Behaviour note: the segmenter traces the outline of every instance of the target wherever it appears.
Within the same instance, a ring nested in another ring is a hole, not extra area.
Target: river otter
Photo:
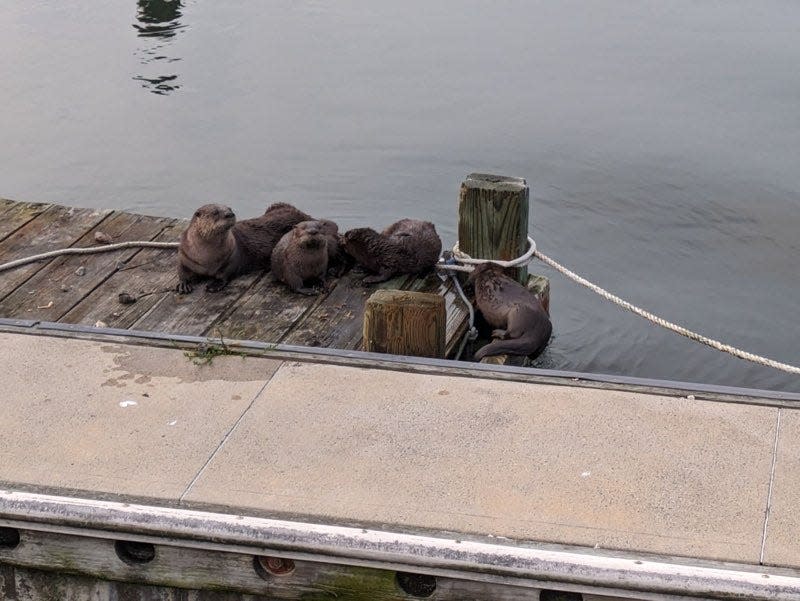
[[[552,332],[552,324],[538,297],[506,274],[501,266],[495,263],[484,263],[476,266],[468,280],[474,284],[476,304],[487,322],[495,328],[491,336],[499,339],[489,343],[478,350],[473,357],[479,361],[488,355],[509,354],[536,357],[545,349]]]
[[[339,233],[337,224],[332,221],[325,219],[314,220],[320,224],[320,232],[325,236],[327,245],[328,257],[328,274],[334,277],[340,277],[347,269],[350,265],[352,259],[344,252],[343,245],[343,238]]]
[[[237,222],[234,213],[229,207],[214,204],[204,205],[195,212],[188,227],[181,236],[178,268],[179,282],[176,288],[177,292],[184,294],[192,291],[192,282],[202,277],[212,278],[205,288],[210,292],[220,291],[234,276],[269,267],[272,250],[283,234],[290,230],[297,223],[310,219],[308,215],[286,203],[276,203],[267,208],[264,214],[258,217]]]
[[[318,294],[320,290],[304,286],[310,281],[319,281],[324,289],[329,259],[329,238],[338,237],[338,228],[333,222],[326,220],[307,220],[296,225],[280,239],[273,250],[271,258],[271,267],[274,278],[287,284],[291,290],[308,295]]]
[[[433,224],[429,222],[411,219],[403,219],[389,226],[381,234],[370,228],[359,228],[348,231],[344,236],[344,251],[373,274],[363,279],[363,283],[375,283],[384,281],[401,274],[417,274],[432,268],[437,262],[441,252],[442,244]]]

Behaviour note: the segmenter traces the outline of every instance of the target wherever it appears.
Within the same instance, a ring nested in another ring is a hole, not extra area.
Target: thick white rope
[[[706,345],[739,358],[786,372],[800,375],[800,368],[748,352],[697,333],[659,317],[632,304],[579,276],[537,250],[535,241],[528,236],[528,249],[524,255],[510,261],[474,259],[460,251],[457,242],[453,249],[454,259],[464,265],[446,264],[442,258],[436,266],[438,269],[450,271],[472,271],[471,265],[493,262],[505,267],[517,267],[528,263],[535,257],[577,283],[593,291],[602,297],[638,315],[659,326]],[[0,272],[34,262],[59,256],[91,254],[129,248],[179,248],[179,242],[128,241],[119,243],[93,247],[60,249],[23,258],[0,265]],[[461,346],[461,351],[468,337],[474,337],[474,310],[456,281],[458,292],[470,311],[470,327]]]
[[[664,328],[723,352],[728,353],[742,359],[790,373],[800,374],[800,368],[751,353],[694,332],[657,316],[634,305],[614,295],[574,273],[539,251],[535,251],[534,256],[543,262],[579,284],[593,291],[604,298]]]
[[[535,257],[577,283],[591,290],[606,299],[638,315],[657,325],[715,349],[732,355],[745,360],[793,374],[800,374],[800,367],[783,363],[745,351],[702,335],[666,320],[628,302],[581,277],[540,252],[536,249],[536,245],[532,238],[528,237],[529,248],[527,252],[519,258],[509,261],[473,259],[459,250],[457,242],[453,249],[454,258],[457,262],[473,265],[488,262],[493,262],[505,267],[516,267],[529,262],[531,258]],[[437,267],[446,271],[454,267],[440,262]]]
[[[118,243],[92,247],[80,248],[69,248],[56,250],[26,257],[0,265],[0,272],[1,272],[34,262],[64,255],[77,255],[90,254],[130,248],[178,248],[180,243],[176,242],[129,241]]]

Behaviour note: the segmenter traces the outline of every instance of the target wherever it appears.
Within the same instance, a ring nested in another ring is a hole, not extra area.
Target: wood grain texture
[[[215,323],[223,315],[232,311],[244,294],[258,281],[263,277],[263,272],[244,274],[231,280],[225,288],[217,292],[208,292],[203,282],[196,285],[191,293],[183,295],[172,292],[164,294],[151,310],[134,323],[132,328],[143,330],[154,330],[184,334],[199,335],[209,333]]]
[[[194,599],[198,601],[320,600],[324,599],[386,601],[402,601],[418,598],[403,591],[398,584],[395,571],[295,560],[293,572],[283,575],[259,575],[254,562],[255,555],[166,545],[155,545],[155,557],[147,563],[133,565],[122,560],[117,553],[114,540],[23,530],[19,546],[14,549],[0,549],[0,574],[6,599],[31,601],[44,599],[61,601],[93,599],[157,600],[174,601]],[[438,600],[513,601],[538,599],[538,589],[437,577],[434,598]],[[279,552],[262,550],[272,556],[280,556]]]
[[[105,323],[107,327],[122,328],[130,328],[160,300],[166,295],[172,294],[177,282],[177,254],[175,250],[146,249],[139,252],[122,268],[118,270],[90,293],[77,305],[61,318],[61,322],[93,325],[99,321]],[[186,222],[171,221],[155,239],[158,241],[173,242],[178,240]],[[118,297],[123,292],[139,298],[134,304],[126,305],[120,304]]]
[[[141,249],[125,249],[93,255],[70,256],[54,259],[3,300],[0,304],[0,314],[11,317],[57,321],[93,290],[121,268],[138,253]],[[90,229],[75,243],[74,247],[97,247],[94,237],[95,232],[101,231],[111,237],[113,242],[136,240],[151,240],[165,229],[173,220],[122,213],[114,213],[101,223]],[[83,266],[83,275],[77,275],[76,270]]]
[[[0,242],[51,206],[50,204],[30,203],[21,203],[4,199],[0,199]]]
[[[524,254],[527,249],[529,206],[529,189],[524,179],[482,174],[470,174],[461,185],[458,212],[458,236],[460,249],[474,258],[487,259],[511,260]],[[527,282],[527,267],[521,267],[516,270],[518,282],[523,283]]]
[[[229,338],[255,340],[274,343],[280,342],[292,328],[311,307],[321,302],[322,298],[302,295],[291,291],[288,287],[274,280],[271,274],[267,273],[239,299],[237,304],[228,315],[223,316],[212,326],[210,334],[215,336],[220,335]]]
[[[444,298],[436,294],[401,290],[379,290],[372,294],[367,301],[363,324],[364,351],[404,355],[444,358],[446,342],[446,315]]]
[[[362,281],[365,275],[351,272],[341,278],[327,296],[302,318],[281,341],[287,344],[347,349],[361,349],[362,342],[364,311],[368,297],[377,290],[400,289],[407,285],[410,276],[402,275],[376,285],[364,285]]]
[[[79,209],[57,206],[51,206],[42,212],[0,243],[0,262],[5,262],[61,248],[71,247],[90,229],[108,217],[111,212],[106,210]],[[23,266],[0,274],[0,299],[5,298],[21,284],[47,265],[53,259]]]
[[[419,278],[412,281],[408,289],[414,291],[436,294],[444,297],[446,314],[446,342],[445,357],[452,357],[460,346],[462,339],[469,327],[469,310],[457,292],[452,278],[448,277],[444,279],[435,271],[423,278]]]

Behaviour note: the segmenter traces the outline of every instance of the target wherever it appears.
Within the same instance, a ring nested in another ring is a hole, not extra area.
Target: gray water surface
[[[657,314],[705,334],[788,363],[800,364],[798,317],[800,232],[800,3],[781,1],[496,1],[285,1],[108,0],[104,2],[5,0],[0,17],[0,197],[112,208],[187,217],[198,204],[226,202],[242,217],[257,215],[270,201],[291,201],[309,212],[337,220],[343,229],[364,225],[379,227],[407,216],[431,219],[448,245],[454,242],[459,182],[473,170],[525,177],[532,187],[531,230],[541,250],[596,283]],[[550,368],[798,391],[800,378],[743,362],[656,328],[536,264],[531,269],[551,276],[555,338],[537,364]]]

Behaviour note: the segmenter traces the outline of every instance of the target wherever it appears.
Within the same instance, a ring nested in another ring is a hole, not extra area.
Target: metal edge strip
[[[0,490],[0,517],[3,521],[41,530],[69,528],[86,536],[109,538],[109,533],[156,538],[170,544],[213,549],[274,549],[296,554],[310,560],[387,569],[403,568],[473,580],[530,586],[544,582],[571,585],[585,591],[603,594],[626,592],[653,599],[703,598],[796,601],[800,596],[800,573],[795,570],[702,565],[654,560],[644,555],[640,558],[593,554],[578,550],[561,550],[393,532],[181,509]]]
[[[673,396],[704,395],[711,400],[790,407],[799,407],[793,402],[800,402],[800,393],[745,388],[614,375],[495,365],[440,359],[384,354],[352,350],[298,346],[247,340],[225,339],[225,344],[230,348],[264,354],[271,358],[325,362],[358,367],[372,367],[382,369],[402,369],[427,373],[433,368],[447,375],[533,382],[545,384],[592,387],[608,386],[620,389],[651,394],[663,394]],[[91,326],[31,320],[0,318],[0,330],[24,333],[81,334],[100,341],[112,337],[168,345],[191,345],[219,342],[221,338],[113,328],[98,328]]]

